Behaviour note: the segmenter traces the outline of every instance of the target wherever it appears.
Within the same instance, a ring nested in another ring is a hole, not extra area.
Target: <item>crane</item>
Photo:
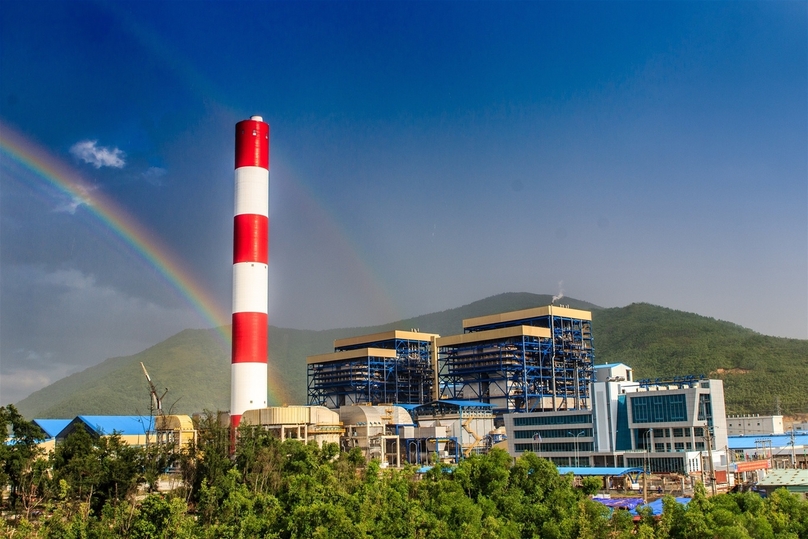
[[[155,387],[143,363],[144,362],[140,362],[141,367],[148,382],[150,390],[150,394],[158,416],[163,415],[162,406],[162,401],[163,397],[167,394],[169,388],[165,388],[163,395],[159,396]]]

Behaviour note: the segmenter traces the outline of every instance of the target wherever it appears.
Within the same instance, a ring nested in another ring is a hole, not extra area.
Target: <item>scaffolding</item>
[[[496,413],[583,409],[590,408],[590,385],[593,381],[594,363],[594,350],[591,331],[591,313],[564,307],[550,306],[463,320],[464,334],[436,339],[439,355],[440,398],[482,401],[492,404]]]
[[[411,331],[394,331],[336,340],[333,353],[310,356],[308,360],[308,404],[326,406],[333,409],[352,404],[418,404],[432,400],[434,381],[431,350],[436,335]]]

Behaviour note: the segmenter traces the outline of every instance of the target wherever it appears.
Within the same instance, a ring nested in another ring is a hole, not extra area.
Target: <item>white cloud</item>
[[[116,168],[123,168],[125,164],[125,153],[121,150],[117,148],[110,148],[98,146],[98,140],[86,140],[75,143],[70,149],[70,153],[79,159],[94,166],[97,169],[106,166]]]
[[[166,169],[158,167],[149,167],[146,171],[142,173],[142,177],[151,184],[159,186],[163,184],[162,183],[161,178],[167,173]]]

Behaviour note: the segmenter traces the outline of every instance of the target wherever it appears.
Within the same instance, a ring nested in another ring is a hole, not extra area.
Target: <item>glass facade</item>
[[[587,437],[593,437],[593,428],[582,428],[578,427],[571,431],[567,429],[524,430],[518,430],[514,432],[514,439],[533,439],[535,435],[538,435],[542,440],[550,438],[570,438],[578,436]]]
[[[667,458],[655,457],[646,459],[641,457],[626,457],[626,467],[632,467],[643,468],[647,465],[652,473],[686,473],[684,459],[679,457],[673,458]]]
[[[632,420],[636,423],[651,423],[688,421],[686,401],[684,394],[676,394],[672,395],[667,395],[631,396]]]
[[[514,417],[514,427],[527,426],[556,425],[592,424],[592,414],[581,414],[579,415],[553,415],[525,417]]]
[[[703,421],[707,421],[708,426],[713,426],[713,421],[710,394],[700,394],[699,397],[698,420]]]
[[[514,448],[516,452],[523,452],[530,451],[540,453],[569,452],[577,452],[582,453],[595,451],[593,442],[584,442],[582,441],[577,444],[574,442],[550,443],[538,442],[533,443],[515,443]],[[588,458],[582,455],[581,462]]]

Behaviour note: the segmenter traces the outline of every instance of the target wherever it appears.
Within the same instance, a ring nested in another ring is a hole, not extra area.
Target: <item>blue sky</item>
[[[505,291],[563,294],[607,307],[647,302],[733,322],[769,335],[808,339],[808,4],[801,2],[20,2],[0,2],[0,126],[18,132],[128,212],[172,253],[227,313],[231,295],[233,124],[256,113],[271,124],[270,321],[277,326],[318,329],[370,325],[454,307]],[[4,151],[0,154],[0,402],[16,401],[44,385],[110,357],[135,353],[187,327],[206,327],[206,320],[81,206],[72,205]]]

